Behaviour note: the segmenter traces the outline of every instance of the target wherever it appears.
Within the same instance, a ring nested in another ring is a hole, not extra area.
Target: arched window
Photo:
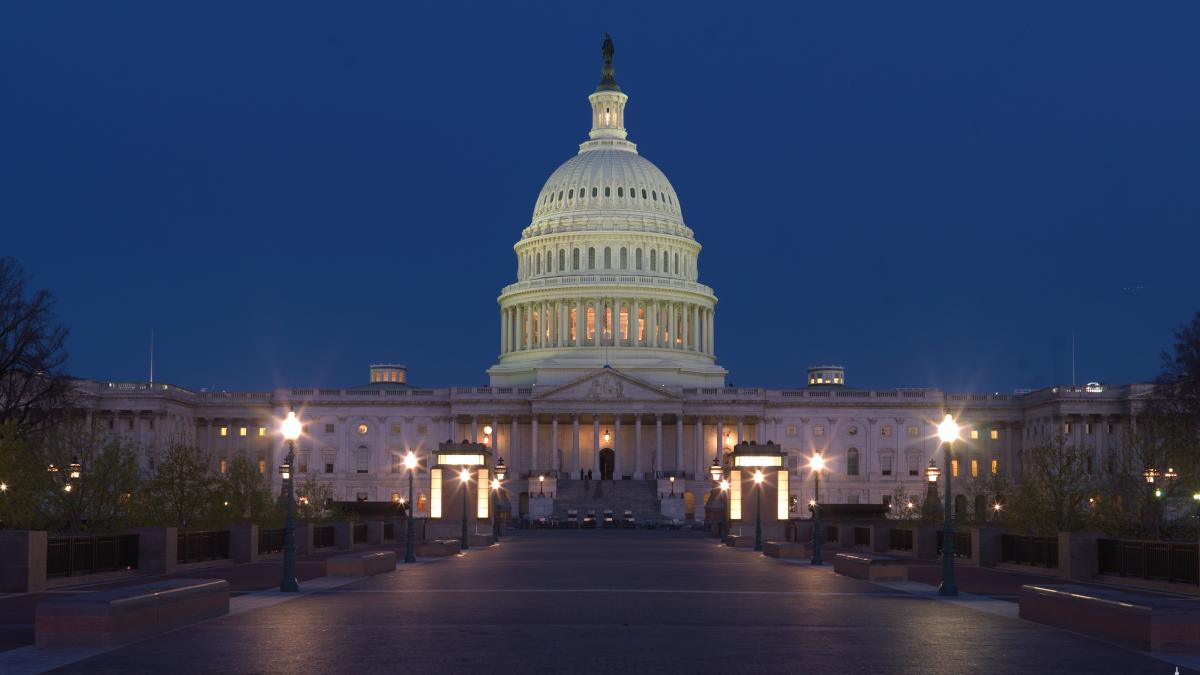
[[[606,197],[610,197],[611,195],[611,188],[607,185],[604,189],[604,196]]]
[[[674,270],[676,275],[680,275],[679,256],[678,251],[674,255]]]
[[[598,191],[597,187],[592,187],[591,195],[593,198],[597,197],[598,193]]]
[[[594,247],[588,247],[588,269],[595,269],[596,261],[596,252]]]
[[[558,269],[561,271],[565,269],[565,250],[559,248],[558,255]]]
[[[617,190],[617,194],[618,198],[623,197],[624,188],[623,187],[618,187]]]
[[[545,264],[545,271],[550,274],[553,270],[553,252],[548,250],[545,254],[546,263]]]
[[[568,189],[568,200],[573,199],[574,193],[574,189],[570,189],[569,191]]]
[[[641,192],[641,197],[644,199],[648,198],[647,197],[647,191],[644,189],[642,189]]]
[[[657,195],[656,191],[652,190],[651,192],[651,196],[653,201],[658,201]]]
[[[536,255],[535,274],[541,274],[542,268],[542,259],[540,255]]]
[[[628,269],[628,253],[626,248],[622,247],[620,250],[620,269],[624,270]]]
[[[859,453],[858,449],[852,447],[847,450],[846,463],[846,474],[850,476],[859,476]]]
[[[573,270],[580,270],[580,250],[576,247],[573,251]]]
[[[558,193],[558,199],[560,202],[563,198],[563,191],[560,190]]]
[[[643,252],[640,248],[635,250],[635,270],[643,270]]]
[[[652,272],[657,270],[657,262],[656,260],[657,256],[657,252],[651,248],[650,253],[649,268]]]
[[[965,518],[967,515],[967,509],[968,501],[966,495],[960,494],[955,497],[954,512],[954,518]]]
[[[631,186],[629,190],[631,198],[635,198],[636,200],[637,195],[636,188]]]
[[[662,271],[665,273],[669,273],[669,263],[668,252],[664,249],[662,252],[661,263],[662,261]]]
[[[603,252],[604,258],[604,269],[611,269],[611,247],[605,247]]]

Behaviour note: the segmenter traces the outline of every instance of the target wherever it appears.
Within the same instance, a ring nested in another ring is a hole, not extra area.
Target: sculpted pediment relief
[[[535,399],[547,401],[568,400],[608,401],[625,400],[675,401],[679,398],[674,394],[610,368],[606,368],[573,381],[536,395]]]

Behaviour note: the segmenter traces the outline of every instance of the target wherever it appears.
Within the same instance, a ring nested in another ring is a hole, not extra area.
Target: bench
[[[37,604],[35,611],[35,642],[38,647],[53,648],[108,647],[154,636],[191,624],[225,615],[229,610],[229,583],[224,580],[192,579],[168,579],[150,583],[107,590],[58,596]]]
[[[372,551],[332,557],[328,559],[326,565],[326,575],[337,577],[363,577],[396,570],[396,556],[395,551]]]
[[[636,521],[631,510],[624,511],[622,525],[625,528],[631,529],[636,528]]]
[[[1019,616],[1024,619],[1135,647],[1147,651],[1183,651],[1200,649],[1200,610],[1194,599],[1152,595],[1070,584],[1034,585],[1021,586],[1019,601]]]
[[[415,555],[422,557],[441,557],[455,555],[461,552],[461,542],[458,540],[431,540],[417,543],[415,547]]]
[[[881,580],[908,580],[907,565],[900,559],[884,556],[861,553],[837,553],[834,559],[834,569],[835,573],[859,579],[872,581]]]
[[[784,559],[802,559],[810,557],[807,546],[801,543],[781,541],[768,541],[763,543],[763,554],[769,557]]]
[[[612,528],[616,527],[616,523],[612,510],[605,510],[603,513],[603,528]]]
[[[582,526],[584,528],[596,528],[596,517],[594,511],[589,511],[583,519]]]
[[[725,541],[725,545],[736,548],[754,548],[755,542],[755,537],[744,535],[727,535]]]

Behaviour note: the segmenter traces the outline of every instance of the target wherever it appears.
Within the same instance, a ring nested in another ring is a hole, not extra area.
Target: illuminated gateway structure
[[[346,389],[282,389],[266,392],[198,392],[163,383],[80,382],[93,422],[139,445],[143,469],[149,471],[173,441],[195,444],[211,453],[214,471],[224,471],[235,458],[246,457],[278,484],[277,466],[283,456],[277,423],[294,406],[306,428],[297,448],[297,473],[330,483],[338,500],[387,501],[408,487],[401,458],[411,449],[424,461],[417,478],[417,515],[428,515],[434,485],[427,467],[439,441],[485,441],[507,465],[514,508],[525,514],[531,494],[556,494],[555,511],[562,513],[583,493],[581,476],[610,481],[611,508],[637,510],[640,521],[653,517],[668,489],[677,495],[683,518],[701,520],[713,483],[708,469],[742,442],[778,445],[793,476],[786,494],[801,505],[813,496],[807,458],[819,451],[827,461],[821,495],[824,503],[885,503],[901,493],[924,495],[925,469],[938,448],[935,427],[945,411],[954,412],[964,427],[955,466],[959,478],[1019,478],[1025,449],[1059,436],[1090,451],[1092,472],[1112,468],[1114,446],[1147,386],[1056,387],[1018,394],[948,394],[935,389],[860,390],[849,387],[841,366],[810,367],[804,388],[777,390],[725,386],[726,371],[716,363],[715,294],[700,281],[700,244],[684,221],[681,201],[669,179],[626,138],[627,97],[615,82],[611,43],[606,39],[601,83],[591,95],[591,131],[576,155],[555,169],[537,195],[531,220],[515,246],[518,278],[499,294],[500,356],[488,372],[491,385],[425,389],[409,385],[404,365],[372,365],[368,384]],[[959,480],[959,508],[980,509],[997,497]]]

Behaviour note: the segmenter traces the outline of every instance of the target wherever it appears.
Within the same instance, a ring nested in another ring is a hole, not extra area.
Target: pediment
[[[532,398],[539,401],[610,401],[623,400],[675,402],[681,400],[678,395],[663,388],[641,380],[609,367],[593,372],[569,382],[536,394]]]

